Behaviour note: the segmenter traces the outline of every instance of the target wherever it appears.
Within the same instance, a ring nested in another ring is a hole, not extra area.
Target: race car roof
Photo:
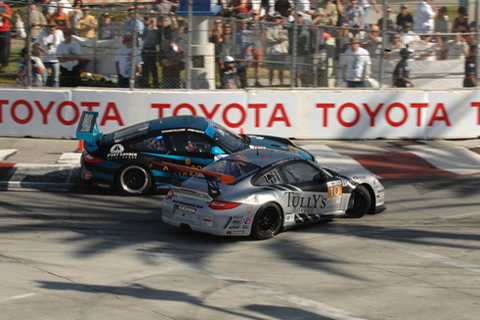
[[[172,117],[167,117],[159,119],[152,120],[150,124],[150,130],[166,130],[180,128],[187,128],[196,129],[204,131],[207,128],[209,120],[203,117],[197,116],[174,116]]]
[[[235,161],[240,161],[252,164],[262,168],[276,162],[288,160],[299,159],[307,161],[305,158],[298,155],[290,152],[272,149],[246,149],[235,153],[223,159]]]

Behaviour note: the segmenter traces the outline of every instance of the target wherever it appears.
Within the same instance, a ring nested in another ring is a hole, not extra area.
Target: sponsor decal
[[[252,149],[266,149],[266,147],[262,146],[258,146],[250,145],[249,148]]]
[[[110,153],[115,154],[122,153],[124,152],[124,148],[123,145],[119,144],[116,144],[112,146],[110,150]]]
[[[178,204],[174,204],[174,209],[177,210],[186,212],[194,214],[196,214],[197,210],[196,208],[192,208],[184,205]]]
[[[293,214],[288,214],[285,216],[285,220],[288,221],[289,221],[293,220],[295,215]]]
[[[248,225],[252,224],[253,222],[253,220],[249,217],[245,217],[243,220],[243,224]]]
[[[341,197],[342,195],[342,191],[343,191],[341,182],[339,181],[333,181],[327,183],[328,191],[328,198],[332,198]]]
[[[133,160],[137,159],[138,154],[133,152],[125,152],[123,153],[111,153],[107,154],[107,160],[118,160],[122,159],[127,160]]]
[[[318,209],[322,209],[326,207],[327,202],[327,198],[320,194],[310,194],[304,197],[301,193],[291,192],[287,192],[287,207],[294,212],[299,213],[309,213],[313,212]]]
[[[192,164],[191,163],[191,158],[186,158],[185,160],[185,164],[188,165]]]
[[[243,230],[237,230],[235,231],[227,231],[226,234],[229,235],[243,234],[246,232]]]
[[[81,177],[85,180],[90,180],[92,178],[92,174],[89,170],[85,169],[83,169]]]
[[[213,222],[211,221],[202,221],[202,226],[207,227],[213,227]]]

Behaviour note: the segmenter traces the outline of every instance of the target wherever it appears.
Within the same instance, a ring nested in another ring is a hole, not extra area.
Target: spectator
[[[336,71],[337,69],[336,76],[336,82],[343,77],[342,73],[340,72],[341,68],[339,68],[339,64],[340,58],[346,51],[350,46],[350,40],[353,36],[348,27],[348,23],[344,22],[341,27],[337,29],[335,39],[336,44],[334,60],[334,67]]]
[[[451,32],[454,33],[461,33],[466,34],[462,36],[464,37],[466,41],[470,43],[470,35],[464,33],[469,33],[470,31],[470,27],[468,21],[468,17],[466,9],[464,7],[460,7],[458,11],[458,17],[454,19]]]
[[[255,82],[255,87],[262,87],[259,81],[260,70],[263,64],[263,48],[265,40],[265,25],[259,21],[260,19],[260,11],[256,9],[251,11],[252,19],[247,27],[251,32],[251,39],[253,43],[252,54],[254,70]]]
[[[26,14],[24,19],[26,23],[27,27],[30,31],[31,39],[36,39],[43,30],[45,25],[47,25],[47,21],[45,17],[41,11],[39,11],[38,5],[34,4],[30,4],[30,11],[29,16]],[[29,21],[27,21],[27,16],[29,17]]]
[[[47,86],[47,81],[49,77],[49,69],[51,72],[50,81],[52,87],[59,87],[59,81],[60,63],[57,57],[57,48],[64,40],[63,32],[57,29],[56,28],[56,24],[52,21],[47,26],[45,30],[41,32],[35,41],[35,45],[41,54],[42,60],[45,67],[45,73],[43,77],[43,86]]]
[[[82,0],[75,0],[72,9],[70,13],[70,23],[71,27],[74,31],[74,35],[78,35],[77,25],[79,20],[83,17],[83,14],[81,8],[83,7],[83,3]]]
[[[247,87],[247,73],[248,65],[251,59],[251,51],[253,47],[253,43],[249,40],[251,31],[247,29],[248,25],[248,15],[242,13],[237,16],[237,25],[234,45],[231,47],[234,48],[234,57],[237,64],[237,76],[240,82],[240,88],[244,88]]]
[[[76,42],[72,42],[72,36],[74,32],[72,29],[65,29],[63,33],[65,41],[58,46],[57,51],[57,56],[60,63],[60,87],[76,87],[80,85],[80,67],[79,62],[81,53],[81,49],[80,45]]]
[[[260,3],[260,14],[262,21],[269,21],[271,17],[273,17],[275,13],[275,0],[261,0]]]
[[[173,41],[173,34],[166,32],[163,37],[163,41],[160,47],[160,58],[162,69],[162,87],[165,89],[175,89],[182,87],[181,75],[180,77],[181,72],[184,68],[184,52],[183,48]]]
[[[42,62],[40,58],[36,56],[30,56],[31,66],[31,72],[30,85],[36,87],[42,87],[43,83],[42,75],[44,74],[45,70]],[[23,86],[29,86],[28,67],[28,63],[29,59],[28,52],[28,48],[23,48],[21,52],[21,58],[17,64],[17,76],[22,79]]]
[[[410,78],[410,70],[408,64],[408,60],[412,52],[405,48],[400,51],[400,53],[402,60],[398,62],[394,71],[392,75],[392,87],[407,87],[408,83],[412,88],[414,85]]]
[[[397,16],[396,20],[397,30],[400,31],[404,30],[406,24],[408,23],[412,26],[413,26],[414,20],[412,15],[408,11],[408,6],[402,3],[401,7],[401,11]]]
[[[466,40],[459,34],[449,36],[448,40],[444,43],[443,50],[444,54],[443,57],[448,60],[460,59],[464,59],[468,54],[469,50],[468,42],[467,44]]]
[[[64,6],[63,12],[68,16],[69,16],[72,10],[72,6],[68,0],[51,0],[49,3],[45,16],[48,21],[50,21],[53,16],[58,11],[58,7],[62,6],[63,8]]]
[[[312,21],[310,29],[310,36],[309,45],[311,57],[311,64],[314,72],[309,72],[311,85],[316,87],[317,86],[327,87],[328,85],[326,74],[327,66],[327,61],[326,38],[331,36],[326,32],[327,28],[319,23],[324,18],[321,16],[315,16]]]
[[[283,21],[283,16],[277,12],[273,18],[273,24],[266,28],[266,52],[268,59],[267,67],[269,71],[269,85],[272,86],[273,81],[274,71],[278,69],[280,86],[283,86],[284,72],[286,69],[286,59],[288,51],[288,40],[289,42],[288,31],[284,27],[282,23]]]
[[[392,35],[391,42],[390,41],[387,45],[386,43],[385,52],[385,59],[390,60],[397,60],[401,59],[401,57],[400,53],[402,49],[406,48],[406,44],[405,46],[400,40],[400,33],[396,33]]]
[[[142,68],[143,60],[137,47],[133,48],[133,37],[130,35],[123,35],[123,45],[118,49],[116,54],[114,58],[115,66],[117,71],[118,79],[118,87],[128,88],[132,69],[132,61],[134,57],[135,66],[134,71],[138,76],[142,77]]]
[[[54,23],[56,27],[56,29],[61,31],[62,32],[64,31],[63,30],[71,28],[71,24],[69,15],[65,12],[64,13],[64,8],[65,4],[63,3],[58,3],[58,5],[57,9],[51,16],[49,20],[49,24]]]
[[[298,13],[297,22],[297,33],[296,40],[297,38],[296,49],[296,78],[300,79],[301,86],[306,88],[307,84],[307,74],[310,74],[307,71],[307,59],[310,55],[310,25],[305,23],[305,19],[304,18],[306,14],[302,13]],[[292,22],[287,25],[289,33],[289,55],[293,55],[294,46],[292,42],[294,38],[294,26]]]
[[[237,75],[234,58],[230,56],[227,56],[222,59],[223,64],[222,62],[223,67],[220,69],[221,79],[221,85],[222,89],[236,89],[238,88],[237,83]]]
[[[82,37],[92,39],[96,38],[96,34],[97,22],[96,18],[92,15],[90,15],[90,9],[87,5],[82,8],[82,13],[83,15],[81,19],[77,21],[77,29],[80,37]]]
[[[233,40],[232,27],[229,21],[224,24],[223,31],[223,43],[222,47],[221,56],[232,56],[234,55],[233,48]]]
[[[158,20],[160,23],[158,26],[158,32],[160,33],[162,40],[164,36],[167,33],[173,36],[174,43],[175,42],[179,39],[176,39],[178,27],[178,22],[175,16],[176,15],[171,14],[168,16],[160,16]]]
[[[347,22],[352,33],[355,37],[359,32],[359,28],[363,28],[364,22],[364,12],[363,8],[358,5],[358,0],[350,0],[348,5],[345,9],[343,13],[344,19]]]
[[[5,72],[9,64],[10,51],[11,29],[10,27],[11,15],[11,10],[10,6],[2,1],[0,1],[0,66],[1,64],[0,71]]]
[[[370,58],[380,58],[381,54],[382,46],[382,42],[383,38],[381,37],[380,30],[379,26],[375,25],[371,25],[371,28],[366,31],[367,32],[367,36],[365,36],[362,42],[362,47],[368,51],[370,56]]]
[[[231,0],[229,5],[228,8],[228,9],[234,17],[235,16],[239,15],[241,13],[247,14],[249,13],[248,2],[250,0]]]
[[[376,0],[359,0],[358,4],[364,11],[364,23],[362,27],[365,28],[369,28],[368,17],[368,16],[370,9],[370,2],[372,3],[375,10],[377,14],[380,13],[379,7],[378,6]]]
[[[142,50],[142,57],[144,64],[142,70],[142,77],[140,81],[140,86],[146,88],[150,88],[150,74],[152,78],[152,83],[154,88],[159,88],[160,86],[158,75],[157,59],[159,52],[157,48],[160,44],[160,35],[154,23],[154,14],[155,13],[151,12],[144,17],[144,21],[145,27],[143,35],[143,40],[144,46]]]
[[[275,2],[274,9],[275,15],[274,13],[273,19],[274,21],[274,16],[278,13],[283,17],[287,19],[294,13],[294,3],[289,0],[276,0]]]
[[[421,41],[421,38],[416,33],[412,31],[412,25],[409,21],[404,24],[404,28],[402,32],[401,33],[401,42],[408,47],[411,41]]]
[[[134,36],[134,32],[136,31],[136,47],[140,49],[143,47],[143,41],[142,36],[144,32],[145,26],[143,22],[136,16],[136,11],[134,7],[130,7],[127,14],[128,16],[128,20],[124,23],[123,30],[123,35],[129,35]]]
[[[343,80],[347,83],[347,87],[352,88],[365,87],[365,82],[367,81],[371,71],[371,62],[370,57],[368,51],[360,47],[360,42],[356,37],[352,37],[350,42],[352,47],[347,50],[341,59],[341,65],[343,72]]]
[[[465,76],[463,84],[463,87],[476,87],[477,85],[477,70],[476,66],[477,54],[477,46],[476,44],[472,44],[469,48],[469,55],[465,61]]]
[[[162,17],[167,17],[167,25],[171,25],[172,21],[171,17],[174,17],[176,12],[178,9],[178,4],[173,2],[175,2],[176,1],[161,0],[157,0],[156,2],[143,6],[137,7],[140,9],[145,8],[143,9],[152,10],[156,12]],[[163,23],[162,19],[157,19],[157,27],[159,30],[162,26],[162,22]]]
[[[321,17],[317,24],[322,25],[331,26],[333,27],[326,29],[329,34],[335,34],[335,28],[332,26],[336,26],[339,18],[339,14],[336,5],[329,0],[325,0],[314,10],[308,11],[308,14],[315,17]],[[307,23],[307,21],[304,22]]]
[[[104,12],[101,16],[101,21],[99,25],[98,26],[98,39],[101,40],[107,40],[114,39],[118,38],[119,34],[119,30],[113,25],[111,23],[111,17],[109,12]]]
[[[434,19],[434,32],[437,33],[441,34],[445,34],[449,32],[449,26],[448,28],[449,21],[448,12],[447,8],[444,6],[440,8],[440,9],[437,13]],[[447,36],[446,35],[442,35],[442,40],[446,40]]]
[[[413,26],[413,31],[417,33],[426,33],[434,31],[434,19],[433,19],[439,10],[439,6],[432,10],[431,4],[434,0],[422,0],[417,7],[416,13]]]
[[[396,30],[395,24],[391,17],[392,13],[392,8],[389,6],[388,5],[386,12],[387,12],[387,16],[385,20],[385,26],[388,36],[387,38],[390,42],[391,38],[391,37]],[[383,17],[379,19],[377,24],[381,31],[384,27],[384,19]]]
[[[220,18],[216,18],[214,22],[214,28],[210,31],[209,38],[209,42],[213,43],[214,44],[215,52],[215,60],[218,64],[222,59],[223,36],[224,31],[223,28],[223,22]]]

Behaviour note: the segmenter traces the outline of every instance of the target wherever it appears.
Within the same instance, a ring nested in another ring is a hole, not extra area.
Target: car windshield
[[[115,143],[119,143],[125,140],[133,138],[142,135],[149,130],[149,122],[145,122],[140,124],[125,128],[114,133],[113,135],[113,139]]]
[[[238,135],[226,129],[219,124],[215,123],[215,130],[213,138],[218,144],[220,146],[227,150],[223,150],[231,153],[245,149],[249,143],[245,139]]]
[[[207,171],[214,172],[222,174],[234,176],[235,178],[235,182],[241,181],[241,178],[249,174],[258,170],[259,168],[258,166],[248,163],[236,160],[223,159],[213,163],[204,169]]]

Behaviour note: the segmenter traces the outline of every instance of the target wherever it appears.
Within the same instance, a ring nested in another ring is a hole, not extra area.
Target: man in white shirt
[[[42,61],[45,67],[45,72],[43,78],[43,86],[46,86],[49,74],[49,70],[51,70],[51,75],[50,75],[52,87],[59,87],[59,79],[60,65],[59,61],[57,57],[57,48],[64,40],[63,32],[57,29],[56,30],[56,25],[52,20],[46,27],[46,29],[42,31],[35,41],[35,45],[42,54]]]
[[[439,6],[432,10],[431,4],[434,0],[425,0],[420,2],[417,8],[414,20],[413,31],[417,33],[425,33],[434,31],[434,18],[439,10]]]
[[[80,67],[79,62],[81,53],[81,49],[80,45],[76,42],[72,42],[73,29],[64,29],[63,33],[65,41],[58,46],[57,51],[57,56],[60,63],[60,87],[76,87],[80,85]]]
[[[343,55],[341,59],[341,65],[343,72],[343,79],[347,84],[349,88],[365,87],[365,83],[368,79],[371,72],[371,60],[368,51],[360,47],[360,41],[356,37],[352,37],[350,41],[351,46]]]

